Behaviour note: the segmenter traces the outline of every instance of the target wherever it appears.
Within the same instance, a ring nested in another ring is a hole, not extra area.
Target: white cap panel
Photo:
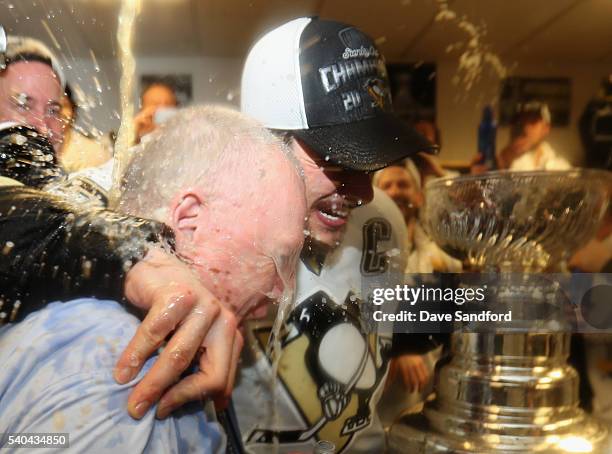
[[[264,126],[273,129],[307,129],[308,125],[305,111],[301,80],[299,57],[300,53],[300,38],[304,29],[310,22],[311,18],[299,18],[283,25],[266,34],[255,44],[248,54],[242,74],[241,91],[241,108],[242,112],[262,122]]]

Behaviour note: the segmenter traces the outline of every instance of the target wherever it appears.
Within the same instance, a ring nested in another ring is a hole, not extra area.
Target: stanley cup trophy
[[[508,277],[506,292],[495,302],[513,310],[513,322],[488,324],[488,330],[454,331],[451,338],[450,356],[437,367],[435,382],[435,398],[425,404],[422,414],[406,416],[389,430],[390,452],[421,453],[612,453],[607,428],[579,408],[577,372],[567,364],[571,334],[563,316],[562,304],[555,305],[559,310],[542,316],[538,285],[531,280],[543,279],[541,272],[562,264],[575,251],[593,237],[610,201],[612,173],[604,171],[577,170],[558,172],[495,172],[478,176],[437,179],[427,186],[425,221],[431,236],[443,249],[465,262],[470,270],[498,273],[503,288],[504,276],[519,276],[524,285],[518,285]]]

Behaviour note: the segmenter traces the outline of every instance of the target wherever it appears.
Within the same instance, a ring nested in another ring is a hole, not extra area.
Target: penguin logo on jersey
[[[326,293],[320,291],[298,305],[291,314],[287,323],[287,330],[282,340],[283,350],[278,371],[279,376],[303,418],[305,429],[277,431],[256,429],[248,437],[248,443],[272,443],[276,437],[279,443],[290,444],[322,439],[334,442],[338,453],[348,446],[355,433],[370,425],[371,421],[370,398],[380,384],[387,367],[387,353],[390,348],[390,341],[372,334],[367,335],[360,318],[359,306],[362,302],[350,294],[342,305],[334,303]],[[266,346],[268,332],[261,331],[258,336],[261,347]]]
[[[368,306],[349,290],[343,297],[332,297],[320,287],[307,298],[301,301],[291,312],[280,336],[282,351],[278,367],[278,379],[284,389],[283,395],[287,396],[291,414],[297,416],[297,424],[282,427],[266,426],[267,422],[259,422],[246,436],[246,445],[266,447],[278,442],[284,450],[299,451],[321,439],[333,442],[338,453],[350,451],[360,432],[372,424],[375,397],[380,390],[387,368],[392,338],[378,335],[375,330],[368,330]],[[362,278],[382,274],[390,271],[389,254],[379,243],[392,240],[392,228],[390,222],[381,217],[373,217],[364,222],[361,233],[361,260],[356,262]],[[325,256],[315,254],[316,250],[309,250],[302,257],[302,263],[313,275],[320,276],[324,268]],[[262,352],[266,350],[271,331],[269,326],[252,330]]]

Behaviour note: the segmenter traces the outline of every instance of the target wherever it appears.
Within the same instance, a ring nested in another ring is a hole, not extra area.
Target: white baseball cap
[[[9,35],[7,39],[6,46],[5,61],[6,65],[19,61],[39,61],[48,64],[56,75],[62,87],[65,88],[66,82],[65,75],[61,65],[55,54],[42,42],[33,38],[21,36],[15,36]]]
[[[367,171],[376,170],[421,151],[437,151],[436,147],[393,113],[388,79],[384,60],[371,38],[353,26],[333,21],[314,18],[298,18],[270,31],[255,44],[248,54],[242,75],[241,110],[260,121],[269,129],[288,131],[305,143],[324,159],[348,169]]]

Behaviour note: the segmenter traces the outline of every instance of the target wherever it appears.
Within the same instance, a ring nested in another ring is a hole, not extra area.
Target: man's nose
[[[347,171],[339,173],[336,183],[338,186],[338,194],[342,195],[348,199],[359,201],[363,204],[369,203],[373,198],[373,188],[369,177],[365,172]]]

